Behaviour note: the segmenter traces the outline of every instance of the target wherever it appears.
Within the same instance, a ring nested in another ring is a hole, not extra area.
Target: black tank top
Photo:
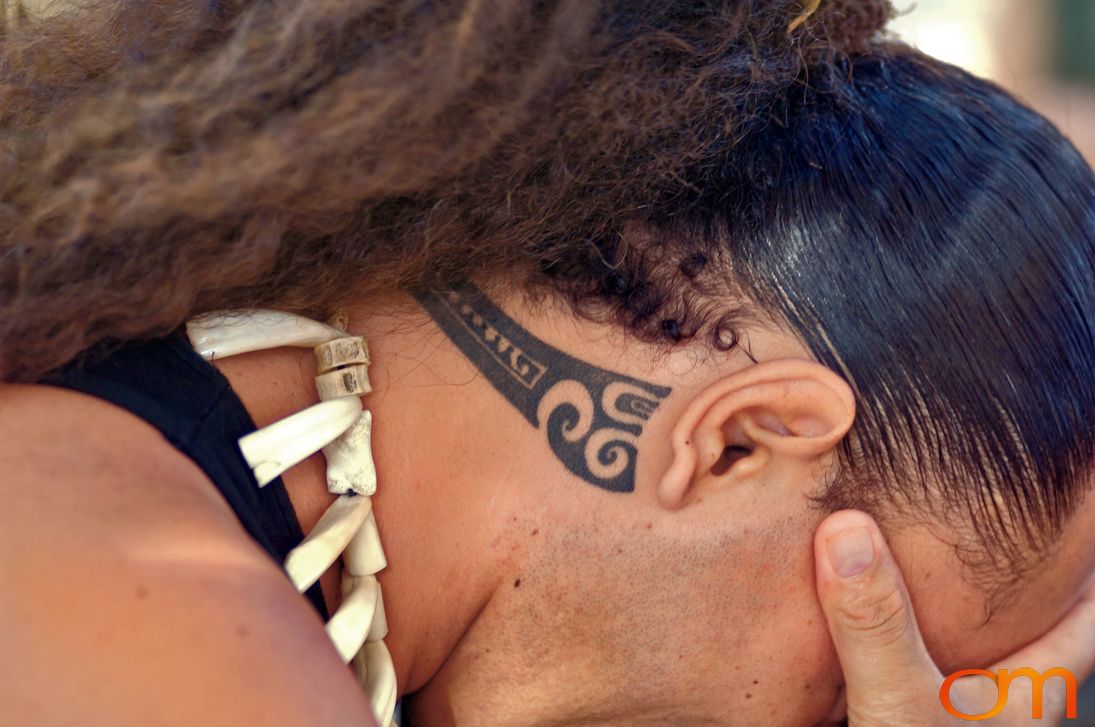
[[[93,348],[69,364],[43,377],[39,383],[72,389],[106,400],[135,414],[159,430],[168,442],[196,463],[223,496],[253,540],[281,565],[291,549],[300,543],[303,534],[280,476],[260,489],[237,444],[240,437],[256,430],[255,424],[225,377],[193,350],[183,328],[166,337],[149,341]],[[325,621],[329,615],[318,583],[308,590],[307,597]]]

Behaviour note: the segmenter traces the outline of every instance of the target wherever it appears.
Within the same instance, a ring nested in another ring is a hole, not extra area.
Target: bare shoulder
[[[0,631],[0,698],[7,719],[26,724],[259,724],[370,724],[367,701],[329,645],[320,622],[272,562],[248,537],[211,484],[190,460],[173,449],[151,426],[119,408],[85,395],[53,387],[0,385]]]
[[[74,391],[48,386],[26,385],[0,385],[0,495],[10,516],[23,505],[34,508],[49,504],[54,518],[63,517],[71,506],[86,514],[80,527],[91,529],[101,524],[98,516],[148,514],[139,512],[142,508],[170,508],[177,523],[193,517],[195,524],[232,524],[233,515],[194,462],[173,448],[153,427],[131,413],[102,400]],[[126,517],[136,527],[139,518]],[[38,522],[36,528],[50,527],[47,523]]]

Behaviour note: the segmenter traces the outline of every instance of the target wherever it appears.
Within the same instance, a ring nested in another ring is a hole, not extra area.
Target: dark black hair
[[[981,546],[965,554],[986,560],[998,577],[1005,562],[1016,577],[1043,555],[1085,490],[1095,452],[1095,176],[1080,154],[1048,121],[993,84],[896,44],[849,58],[824,72],[809,73],[755,118],[730,155],[695,166],[689,180],[695,193],[664,201],[653,226],[692,250],[691,259],[722,258],[729,285],[788,325],[822,362],[845,376],[856,392],[859,415],[842,453],[842,473],[818,499],[829,508],[852,506],[892,513],[916,504],[970,526]]]

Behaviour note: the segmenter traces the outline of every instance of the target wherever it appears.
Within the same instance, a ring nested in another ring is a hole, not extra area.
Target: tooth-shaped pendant
[[[371,701],[374,716],[378,725],[387,726],[392,718],[397,696],[397,688],[394,667],[389,651],[383,641],[366,642],[364,647],[365,685]]]
[[[344,554],[344,565],[348,572],[355,576],[372,575],[384,569],[387,565],[386,557],[381,544],[374,513],[369,512],[362,526],[350,542]]]
[[[329,491],[336,494],[345,494],[352,491],[365,496],[371,496],[376,492],[377,478],[371,447],[372,413],[365,409],[343,434],[322,449],[327,463],[327,482]]]
[[[369,498],[352,495],[343,495],[336,500],[321,517],[309,535],[297,547],[290,551],[284,563],[285,570],[299,591],[304,592],[323,574],[345,549],[365,522],[371,511],[371,502]]]
[[[370,632],[379,597],[379,585],[374,576],[355,578],[351,576],[344,576],[343,581],[344,591],[348,590],[340,607],[327,623],[326,630],[330,639],[344,662],[348,663],[361,648]]]
[[[334,327],[293,314],[262,309],[244,311],[212,313],[189,320],[186,325],[188,337],[195,350],[206,360],[226,357],[248,352],[284,346],[315,347],[333,339],[345,337],[346,333]]]
[[[238,447],[254,473],[259,486],[264,486],[288,469],[333,441],[352,426],[362,411],[361,399],[356,396],[346,396],[317,404],[240,438]]]

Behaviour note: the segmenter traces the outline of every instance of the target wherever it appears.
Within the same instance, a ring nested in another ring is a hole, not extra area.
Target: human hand
[[[815,533],[814,548],[817,591],[844,674],[849,727],[892,727],[910,725],[937,727],[967,725],[972,721],[951,715],[941,704],[941,689],[944,677],[927,652],[901,574],[874,520],[860,511],[841,511],[828,516]],[[987,670],[1031,668],[1040,673],[1054,667],[1065,667],[1081,683],[1095,667],[1095,582],[1063,619],[1041,638]],[[1044,682],[1042,698],[1043,718],[1032,722],[1033,689],[1031,680],[1020,678],[1010,684],[1006,704],[989,725],[1056,725],[1066,714],[1066,692],[1064,679],[1052,677]],[[947,690],[954,708],[965,715],[978,715],[992,709],[997,700],[997,684],[985,676],[965,676],[954,681]]]

